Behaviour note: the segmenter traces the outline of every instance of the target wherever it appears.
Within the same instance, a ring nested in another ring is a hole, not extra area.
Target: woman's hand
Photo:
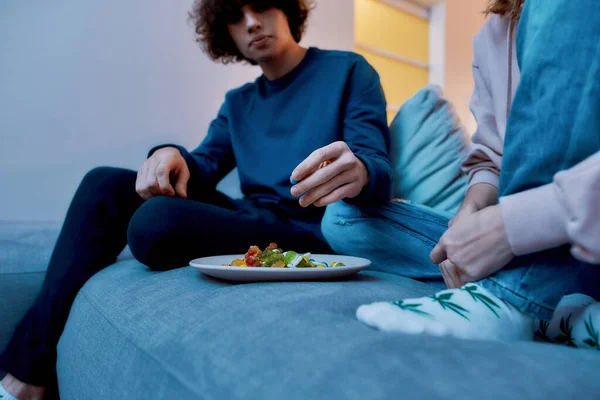
[[[451,227],[457,221],[465,217],[473,214],[489,206],[497,204],[498,198],[498,188],[490,184],[484,183],[479,183],[470,187],[466,194],[464,199],[455,217],[450,220],[449,227]]]
[[[485,208],[473,214],[464,216],[458,220],[447,230],[431,253],[431,259],[434,263],[439,264],[444,280],[449,288],[457,288],[467,283],[477,281],[491,275],[507,265],[514,257],[501,215],[499,204]]]

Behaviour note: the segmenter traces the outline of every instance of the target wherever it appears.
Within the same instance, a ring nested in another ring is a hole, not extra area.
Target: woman
[[[402,212],[391,213],[389,205],[375,209],[361,209],[340,203],[330,206],[322,227],[328,242],[338,252],[379,256],[378,248],[389,248],[417,235],[422,242],[430,244],[432,263],[405,266],[404,259],[424,259],[411,248],[402,247],[392,256],[388,251],[386,263],[396,260],[397,273],[417,278],[429,276],[437,266],[448,289],[429,297],[363,305],[356,311],[359,320],[382,330],[483,339],[524,340],[533,339],[535,320],[549,320],[564,294],[575,293],[586,295],[566,296],[550,324],[541,322],[542,335],[573,345],[599,349],[600,304],[587,305],[600,298],[600,262],[600,49],[596,39],[600,34],[600,3],[590,0],[580,2],[532,0],[492,0],[486,12],[491,16],[475,38],[473,71],[475,86],[471,107],[478,124],[471,152],[463,166],[470,178],[470,187],[456,216],[444,227],[440,215],[423,207],[394,203]],[[362,237],[358,231],[387,224],[389,243],[347,243],[347,237]],[[556,29],[556,15],[561,17],[561,30]]]

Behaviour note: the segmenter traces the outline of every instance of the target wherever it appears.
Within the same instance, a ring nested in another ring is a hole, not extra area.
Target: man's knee
[[[344,246],[348,241],[349,232],[352,228],[353,222],[360,218],[364,218],[364,213],[356,206],[341,201],[328,205],[321,223],[321,227],[322,233],[331,247],[338,252],[344,250]]]
[[[154,270],[164,270],[171,269],[175,266],[169,262],[169,256],[172,251],[172,242],[175,241],[178,234],[177,222],[172,214],[173,198],[162,196],[158,196],[145,201],[135,213],[130,221],[127,236],[128,244],[132,253],[137,260]]]
[[[135,179],[136,175],[135,171],[120,168],[106,167],[96,167],[88,172],[83,178],[78,190],[80,192],[94,196],[112,193],[121,193],[125,190],[135,191]]]

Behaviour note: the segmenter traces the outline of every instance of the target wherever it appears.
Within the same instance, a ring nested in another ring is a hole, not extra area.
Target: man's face
[[[276,8],[263,8],[251,5],[246,5],[241,8],[241,18],[237,21],[228,25],[229,32],[235,44],[244,57],[258,63],[267,62],[275,58],[294,40],[290,30],[286,15],[280,10]]]

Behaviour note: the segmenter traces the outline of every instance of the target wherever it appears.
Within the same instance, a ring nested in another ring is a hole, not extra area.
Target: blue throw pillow
[[[450,102],[444,98],[441,89],[435,85],[427,85],[404,103],[390,126],[391,138],[391,157],[394,170],[392,197],[400,198],[446,212],[455,213],[463,200],[468,184],[467,177],[461,172],[461,164],[468,149],[465,129],[459,120]]]

